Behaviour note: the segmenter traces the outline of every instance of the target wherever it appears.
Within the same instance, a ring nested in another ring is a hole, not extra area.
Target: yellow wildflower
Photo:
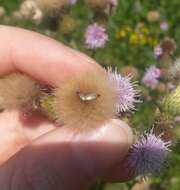
[[[139,35],[139,44],[144,45],[147,43],[147,37],[144,35]]]
[[[124,30],[120,30],[122,31],[117,32],[117,37],[119,38],[123,38],[127,36],[127,32]]]
[[[138,44],[139,40],[139,35],[137,33],[133,33],[130,35],[129,42],[131,44]]]

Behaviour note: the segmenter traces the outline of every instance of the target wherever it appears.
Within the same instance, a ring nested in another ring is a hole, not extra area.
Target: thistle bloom
[[[154,54],[156,58],[159,58],[163,53],[163,49],[158,45],[154,48]]]
[[[178,85],[171,93],[165,96],[161,103],[161,109],[162,111],[174,116],[176,116],[180,114],[180,85]]]
[[[167,31],[169,28],[169,24],[166,22],[161,22],[160,25],[160,29],[164,31]]]
[[[160,13],[156,10],[151,10],[153,11],[149,11],[147,15],[147,20],[150,22],[158,22],[160,19]]]
[[[152,88],[150,89],[155,89],[159,83],[159,80],[158,80],[161,74],[161,73],[160,69],[153,65],[154,66],[149,67],[146,71],[144,76],[142,80],[142,83],[146,86]]]
[[[172,38],[167,37],[165,38],[161,41],[160,46],[162,48],[163,52],[163,54],[172,55],[175,51],[177,49],[177,45],[174,39]]]
[[[170,150],[169,147],[171,144],[169,140],[169,142],[165,142],[161,139],[161,135],[157,136],[153,133],[153,130],[151,130],[150,133],[146,133],[142,135],[139,141],[140,142],[135,143],[132,147],[129,154],[128,161],[129,166],[135,173],[137,175],[145,176],[150,173],[153,174],[158,172],[165,166],[167,159],[168,154]]]
[[[108,39],[108,35],[106,33],[106,29],[101,26],[100,26],[95,23],[93,24],[88,26],[85,34],[85,43],[87,48],[92,49],[100,48],[104,48],[106,43]]]
[[[129,76],[123,77],[119,74],[118,75],[117,70],[114,71],[114,73],[110,67],[107,72],[108,72],[109,78],[111,82],[112,82],[116,90],[117,95],[116,110],[117,113],[124,112],[135,109],[134,103],[136,103],[140,101],[136,98],[139,96],[139,92],[133,88],[135,87],[135,82],[131,82],[131,78],[133,78]]]
[[[173,65],[170,67],[170,73],[173,78],[179,78],[180,74],[180,57],[178,58],[177,58]]]

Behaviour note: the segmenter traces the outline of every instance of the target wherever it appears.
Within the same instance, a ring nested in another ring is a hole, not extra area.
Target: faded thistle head
[[[158,136],[153,133],[153,129],[148,133],[146,133],[140,137],[139,141],[134,144],[133,145],[130,151],[128,159],[128,165],[136,175],[139,175],[144,177],[148,175],[149,174],[153,174],[159,172],[166,164],[169,151],[170,151],[169,147],[171,143],[169,142],[165,142],[161,139],[161,135]]]

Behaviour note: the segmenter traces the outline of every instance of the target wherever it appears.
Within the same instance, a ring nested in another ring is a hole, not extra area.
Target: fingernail
[[[126,134],[126,135],[128,139],[128,140],[129,145],[130,147],[133,142],[133,135],[132,130],[128,124],[123,121],[119,119],[113,119],[112,121],[113,125],[114,125],[123,129]]]
[[[127,135],[128,140],[130,147],[133,142],[133,133],[131,128],[128,124],[121,120],[115,120],[114,118],[115,122],[117,122],[117,126],[118,125],[124,130]]]

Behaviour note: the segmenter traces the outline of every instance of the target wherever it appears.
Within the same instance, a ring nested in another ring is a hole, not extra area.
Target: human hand
[[[28,117],[24,117],[17,111],[6,112],[6,111],[0,114],[0,161],[1,165],[0,170],[0,190],[47,190],[78,190],[85,189],[91,184],[97,180],[114,181],[125,181],[131,178],[125,163],[126,161],[125,157],[132,142],[132,133],[128,125],[121,121],[117,120],[112,120],[105,126],[101,126],[96,130],[87,132],[75,133],[74,130],[65,126],[57,127],[51,122],[39,115],[32,115]],[[102,69],[92,59],[85,55],[69,48],[49,38],[39,34],[21,29],[4,26],[0,26],[0,76],[7,74],[11,72],[20,71],[34,78],[47,84],[54,85],[68,75],[78,72],[82,72],[89,69]]]

